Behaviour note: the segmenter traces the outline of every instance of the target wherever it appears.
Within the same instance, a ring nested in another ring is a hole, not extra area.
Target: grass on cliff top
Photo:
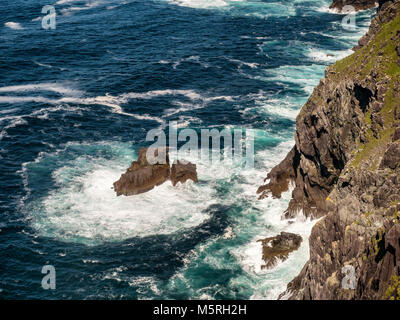
[[[395,76],[400,73],[400,67],[397,62],[399,58],[396,51],[396,47],[394,42],[391,38],[396,35],[397,31],[400,30],[400,15],[390,22],[382,26],[381,29],[372,41],[370,41],[368,45],[361,48],[351,55],[335,63],[331,68],[331,70],[335,71],[338,77],[350,76],[359,80],[364,79],[371,71],[374,68],[380,79],[386,75]]]
[[[394,111],[396,106],[400,105],[400,100],[399,93],[395,92],[394,83],[400,83],[400,67],[399,63],[400,59],[396,51],[396,45],[400,44],[400,39],[397,39],[397,44],[392,40],[400,29],[400,16],[397,16],[394,20],[382,26],[381,29],[372,41],[366,46],[333,65],[330,69],[336,72],[335,77],[342,78],[350,76],[359,81],[364,80],[373,70],[376,74],[377,82],[387,76],[390,78],[389,87],[386,93],[384,106],[379,113],[383,120],[384,127],[379,133],[379,139],[375,138],[371,129],[367,130],[367,138],[368,142],[364,144],[360,143],[351,166],[357,167],[366,160],[371,159],[370,169],[375,170],[377,166],[377,158],[385,151],[385,147],[390,140],[394,130]],[[365,122],[371,126],[371,117],[373,110],[369,109],[365,115]]]

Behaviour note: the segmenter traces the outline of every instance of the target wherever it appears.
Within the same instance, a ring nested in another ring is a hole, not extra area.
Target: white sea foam
[[[83,92],[79,90],[68,87],[62,84],[54,83],[40,83],[36,84],[31,84],[19,85],[0,87],[0,93],[9,92],[20,92],[43,91],[50,91],[62,94],[67,95],[79,96],[83,94]]]
[[[258,63],[253,63],[245,62],[237,59],[229,58],[231,57],[226,57],[227,60],[237,64],[239,65],[239,68],[243,66],[246,66],[251,68],[254,69],[260,66],[259,65]]]
[[[224,7],[228,4],[226,1],[220,0],[168,0],[168,2],[180,6],[195,8],[201,9],[210,8]]]
[[[14,93],[19,94],[32,92],[36,93],[53,92],[63,96],[59,98],[52,98],[42,95],[29,96],[25,95],[0,95],[0,104],[13,104],[34,102],[39,104],[62,105],[80,105],[93,106],[98,105],[110,107],[111,112],[122,115],[135,118],[139,120],[145,120],[158,122],[163,127],[165,127],[167,118],[187,111],[206,107],[209,103],[219,100],[232,101],[239,97],[227,96],[208,96],[194,90],[176,90],[172,89],[158,90],[152,90],[145,92],[129,92],[114,96],[106,93],[104,96],[88,97],[86,92],[74,88],[65,83],[39,83],[35,84],[29,84],[0,87],[0,93]],[[164,111],[164,115],[160,117],[148,114],[140,114],[123,111],[122,105],[127,104],[130,100],[139,99],[144,99],[148,100],[166,96],[171,96],[176,97],[175,104],[180,107],[176,109],[168,109]],[[190,123],[188,116],[179,116],[178,120],[182,118],[182,123],[178,123],[180,127],[184,127]],[[8,119],[4,116],[0,121]],[[202,122],[194,118],[196,123]],[[183,98],[185,101],[178,100]],[[29,116],[32,114],[23,116]]]
[[[301,86],[304,90],[307,95],[311,94],[315,87],[323,76],[324,65],[314,64],[309,66],[302,65],[298,66],[292,65],[286,65],[275,69],[267,70],[267,78],[261,77],[256,77],[262,80],[273,80],[279,82],[286,82]]]
[[[14,128],[20,125],[26,125],[27,123],[27,121],[21,117],[17,116],[18,117],[15,117],[13,121],[9,122],[11,123],[9,124],[2,128],[2,129],[0,132],[0,142],[7,134],[7,130],[11,128]]]
[[[185,264],[170,280],[168,286],[169,290],[187,290],[187,294],[198,299],[211,299],[218,293],[222,294],[226,289],[229,295],[233,292],[252,292],[252,299],[276,299],[280,293],[284,291],[286,284],[298,273],[308,256],[308,236],[312,226],[315,222],[300,218],[293,225],[281,219],[282,212],[286,209],[290,196],[290,192],[284,193],[281,199],[268,198],[262,201],[258,201],[255,193],[257,186],[261,185],[266,174],[290,149],[294,142],[290,140],[283,143],[274,148],[257,152],[256,158],[265,162],[262,170],[260,167],[243,169],[239,167],[216,167],[217,171],[223,169],[223,174],[219,173],[219,177],[223,176],[228,177],[228,181],[240,177],[234,185],[230,187],[230,192],[219,202],[230,207],[243,201],[247,202],[242,211],[231,216],[236,222],[225,229],[224,234],[218,238],[213,238],[204,243],[199,244],[194,251],[188,255]],[[267,237],[279,234],[282,231],[294,232],[303,236],[303,243],[299,250],[292,253],[286,261],[279,263],[273,270],[263,270],[262,249],[261,243],[256,241]],[[236,270],[236,265],[226,257],[234,257],[244,271],[231,278],[227,288],[216,286],[200,287],[193,281],[191,276],[196,269],[205,265],[212,270]],[[241,238],[239,245],[231,243]],[[209,176],[215,175],[214,170]],[[247,239],[244,244],[242,239]]]
[[[39,233],[66,241],[80,241],[89,244],[105,241],[120,240],[132,237],[140,237],[158,234],[167,234],[175,232],[181,229],[194,227],[209,217],[205,209],[216,201],[213,195],[214,191],[212,178],[228,171],[219,169],[211,170],[201,163],[197,163],[198,174],[201,180],[208,180],[206,184],[194,184],[190,182],[174,187],[168,182],[144,194],[128,197],[117,197],[111,187],[128,165],[126,157],[112,160],[98,159],[83,154],[74,160],[55,170],[52,175],[57,187],[38,203],[34,204],[32,209],[32,219],[34,227]],[[58,151],[50,154],[41,153],[33,164],[29,163],[25,164],[23,174],[29,176],[38,164],[54,156],[62,158],[64,152]]]
[[[101,1],[87,1],[84,6],[71,6],[60,10],[61,14],[66,16],[70,16],[71,15],[75,12],[83,11],[91,9],[99,6],[103,4],[105,2]],[[68,3],[71,2],[70,0]]]
[[[308,55],[312,60],[316,62],[333,63],[340,59],[342,59],[349,55],[351,55],[354,51],[350,49],[341,51],[337,51],[319,50],[315,48],[310,48],[309,51]]]
[[[164,60],[160,60],[159,63],[162,64],[171,64],[173,68],[174,70],[184,62],[189,62],[196,63],[204,67],[205,68],[209,68],[210,66],[209,64],[202,61],[201,60],[199,56],[189,56],[191,57],[181,58],[176,61],[172,62]]]
[[[5,25],[5,27],[9,28],[13,30],[22,30],[24,29],[20,23],[14,22],[6,22]]]
[[[306,101],[306,95],[303,99],[299,98],[294,98],[289,96],[277,95],[272,95],[261,90],[257,93],[253,93],[246,96],[245,100],[254,101],[256,108],[252,107],[248,107],[238,111],[247,119],[256,119],[260,117],[260,114],[265,117],[265,114],[273,115],[293,120],[295,120],[298,113],[301,107]]]

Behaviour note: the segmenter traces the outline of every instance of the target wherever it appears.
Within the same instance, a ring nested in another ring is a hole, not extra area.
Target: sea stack
[[[118,196],[123,195],[127,196],[139,194],[152,190],[156,186],[160,185],[169,179],[170,173],[170,169],[168,153],[168,148],[153,148],[153,150],[146,148],[140,148],[139,153],[138,160],[131,163],[132,164],[116,183],[114,183],[114,189]],[[147,154],[151,154],[152,151],[154,156],[154,162],[147,159]],[[157,160],[157,158],[162,159],[164,160]]]
[[[198,181],[196,166],[196,165],[186,161],[174,161],[171,168],[171,173],[170,178],[173,185],[174,186],[176,186],[178,182],[184,183],[189,179],[197,183]]]
[[[132,164],[125,173],[121,175],[120,179],[113,184],[117,196],[123,195],[128,196],[135,195],[147,192],[160,185],[169,179],[170,179],[174,187],[179,182],[184,183],[189,179],[197,183],[198,181],[196,167],[196,165],[184,160],[174,161],[172,168],[170,166],[168,148],[166,147],[150,148],[144,147],[139,150],[138,160],[132,162]]]

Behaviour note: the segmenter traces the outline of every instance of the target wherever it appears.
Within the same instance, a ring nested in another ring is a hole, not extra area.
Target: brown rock
[[[382,160],[381,165],[380,167],[383,168],[387,167],[393,170],[397,167],[400,166],[400,143],[391,143],[385,153]]]
[[[333,0],[333,2],[330,7],[331,9],[334,8],[340,10],[338,11],[342,11],[345,6],[349,5],[353,6],[356,10],[363,10],[375,7],[376,1],[377,0]]]
[[[196,165],[189,162],[183,161],[174,161],[171,168],[171,174],[170,178],[173,185],[174,186],[179,182],[184,183],[189,179],[197,183],[198,181],[197,173],[196,169]]]
[[[288,191],[290,182],[294,181],[295,176],[293,166],[295,160],[296,154],[296,150],[297,149],[293,148],[286,157],[279,165],[275,167],[268,173],[267,177],[264,181],[270,179],[270,182],[267,184],[259,187],[256,194],[261,194],[258,199],[263,199],[267,197],[271,193],[273,198],[280,198],[282,193]]]
[[[287,259],[289,254],[293,251],[297,250],[300,246],[302,241],[302,237],[293,233],[281,232],[281,234],[274,237],[258,240],[258,242],[262,242],[263,248],[263,259],[266,264],[262,266],[262,269],[269,269],[275,266],[279,260],[283,261]]]
[[[168,148],[155,148],[151,149],[147,148],[140,148],[139,153],[138,160],[133,162],[130,168],[127,169],[126,173],[122,174],[120,179],[114,183],[114,189],[118,196],[123,195],[127,196],[134,195],[146,192],[163,183],[170,177],[170,170],[168,154]]]

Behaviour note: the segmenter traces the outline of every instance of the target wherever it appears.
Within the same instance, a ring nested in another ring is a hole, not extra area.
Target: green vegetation
[[[393,300],[400,300],[400,276],[394,275],[391,279],[388,287],[384,296],[384,299]]]
[[[378,80],[382,79],[385,75],[394,76],[399,76],[400,72],[400,67],[397,63],[398,58],[394,42],[392,39],[400,28],[400,15],[390,22],[382,26],[380,32],[376,35],[374,40],[353,54],[339,61],[332,66],[332,70],[336,72],[339,77],[344,76],[350,76],[358,80],[365,79],[371,72],[373,68],[378,76]],[[376,65],[378,61],[379,66]]]

